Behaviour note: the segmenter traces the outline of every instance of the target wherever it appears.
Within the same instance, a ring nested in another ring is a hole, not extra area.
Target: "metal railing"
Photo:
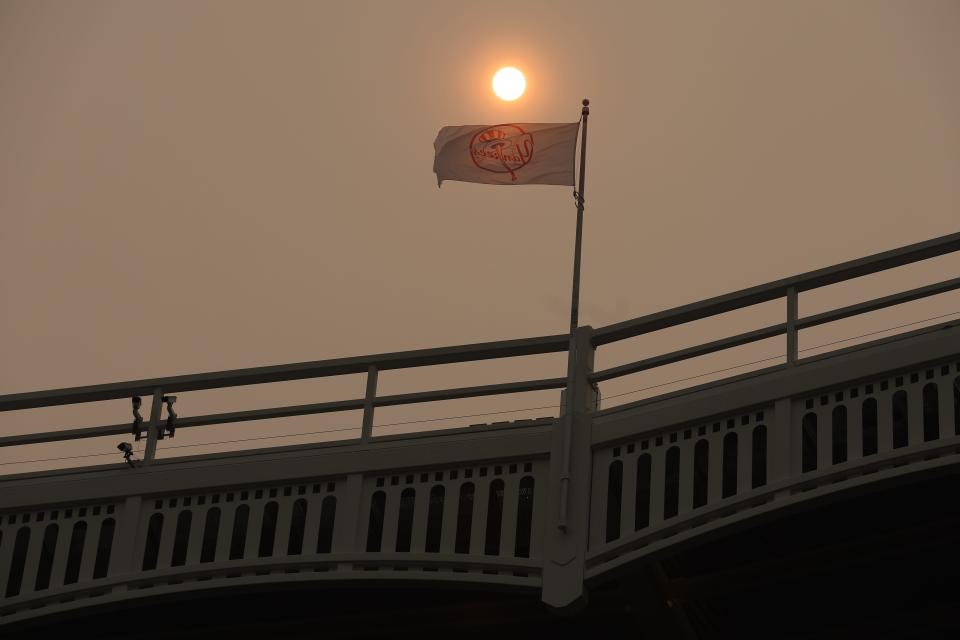
[[[0,412],[109,400],[145,395],[153,397],[149,421],[144,424],[148,439],[145,463],[155,456],[157,432],[161,429],[162,400],[166,394],[362,373],[368,374],[364,398],[176,418],[176,429],[362,409],[361,441],[372,439],[374,409],[378,407],[566,388],[568,377],[550,378],[382,396],[377,395],[377,375],[381,371],[563,352],[567,352],[572,338],[566,334],[531,338],[205,373],[6,395],[0,397]],[[785,297],[788,317],[781,323],[592,373],[587,378],[593,384],[785,334],[787,341],[787,367],[798,362],[797,334],[800,330],[959,289],[960,277],[803,318],[797,316],[797,294],[891,269],[960,250],[960,232],[888,251],[593,330],[591,340],[592,348]],[[0,437],[0,447],[43,443],[130,433],[131,423]]]

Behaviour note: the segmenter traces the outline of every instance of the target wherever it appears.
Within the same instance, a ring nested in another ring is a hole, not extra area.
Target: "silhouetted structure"
[[[960,278],[805,318],[797,318],[797,293],[960,249],[960,233],[600,329],[577,328],[576,355],[567,377],[389,396],[375,394],[380,370],[568,350],[568,335],[1,396],[0,411],[151,394],[149,422],[0,438],[1,446],[147,431],[146,458],[132,470],[124,464],[8,476],[0,480],[0,621],[10,633],[67,624],[71,630],[199,637],[242,630],[292,636],[315,632],[352,637],[417,636],[442,628],[466,635],[542,635],[546,630],[630,632],[645,637],[940,637],[956,631],[959,502],[951,497],[960,483],[960,326],[947,323],[815,357],[798,359],[797,330],[959,288]],[[363,432],[358,440],[159,460],[153,458],[161,430],[172,431],[173,421],[160,419],[168,393],[361,372],[369,374],[366,398],[207,416],[176,416],[176,428],[362,408]],[[374,407],[443,399],[565,388],[562,416],[392,437],[372,437]],[[597,382],[781,334],[787,336],[787,362],[755,372],[610,409],[597,407]],[[787,319],[773,326],[607,370],[593,371],[593,352],[604,344],[781,297],[787,298]],[[127,620],[162,603],[169,604],[144,627],[116,623],[116,610]],[[566,615],[552,616],[540,601]]]

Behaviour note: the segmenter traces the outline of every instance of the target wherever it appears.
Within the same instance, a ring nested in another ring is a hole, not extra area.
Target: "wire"
[[[253,437],[249,438],[168,446],[164,446],[164,450],[238,443],[283,438],[287,438],[328,433],[359,430],[360,426],[350,426],[316,431]],[[502,411],[479,413],[428,419],[373,425],[378,428],[424,423],[483,416],[555,408],[556,405],[522,408]],[[21,461],[6,462],[0,463],[0,466],[15,464],[23,464],[114,455],[113,453],[98,453],[82,455]],[[142,453],[142,450],[135,450],[136,453]]]
[[[785,358],[786,354],[782,353],[767,358],[737,365],[670,381],[613,395],[605,396],[605,400],[637,393],[678,383],[708,376],[769,361]],[[839,340],[808,347],[799,351],[800,353],[855,340],[861,338],[915,325],[960,314],[960,311],[936,316],[921,320],[903,324]]]
[[[163,450],[208,446],[304,436],[358,430],[359,426],[350,426],[316,431],[253,437],[249,438],[169,446]],[[762,359],[714,370],[708,372],[669,381],[617,394],[606,396],[605,399],[611,399],[705,377],[753,365],[784,358],[786,354],[779,354]],[[374,425],[377,428],[429,423],[448,420],[556,408],[557,404],[544,406],[526,408],[407,421]],[[858,335],[801,349],[801,353],[919,324],[960,314],[960,311],[957,311]],[[19,461],[1,462],[0,466],[108,456],[114,453],[91,454]],[[134,450],[139,454],[143,450]]]
[[[40,459],[19,461],[0,462],[0,466],[3,466],[15,464],[23,464],[73,459],[108,456],[117,454],[111,453],[99,453],[95,454],[90,454],[60,457]],[[142,453],[142,450],[135,450],[136,453]]]
[[[708,376],[752,365],[779,359],[784,357],[784,353],[779,355],[773,356],[767,358],[737,365],[683,378],[676,379],[670,381],[617,394],[605,396],[605,399],[611,399],[665,386]]]
[[[491,412],[462,415],[428,419],[374,425],[374,427],[384,427],[404,425],[440,421],[452,419],[456,419],[513,413],[524,411],[529,411],[545,409],[552,409],[557,408],[557,404],[545,406],[524,408]]]
[[[338,427],[326,430],[285,434],[280,434],[268,436],[260,436],[248,438],[231,440],[168,446],[163,448],[164,450],[203,446],[236,443],[260,440],[265,440],[289,437],[293,437],[355,430],[359,430],[360,426],[351,426],[349,427]]]
[[[824,347],[851,341],[861,338],[915,325],[960,314],[960,311],[954,312],[932,317],[926,319],[903,324],[885,329],[870,332],[847,338],[810,347],[800,350],[800,352],[804,352]]]
[[[360,426],[350,426],[323,430],[288,434],[280,434],[269,436],[260,436],[242,439],[170,446],[164,447],[164,450],[181,448],[205,446],[282,438],[295,437],[328,433],[360,430]],[[555,408],[555,404],[547,406],[523,408],[501,411],[453,416],[373,425],[377,428],[416,424],[483,416]]]

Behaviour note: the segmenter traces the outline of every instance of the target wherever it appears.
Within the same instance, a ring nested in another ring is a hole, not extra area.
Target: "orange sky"
[[[602,325],[958,230],[960,195],[960,2],[734,2],[314,2],[1,0],[0,22],[0,394],[138,378],[559,333],[567,330],[575,208],[568,187],[446,184],[438,191],[432,171],[432,141],[441,125],[574,121],[583,97],[591,98],[581,324]],[[182,415],[361,396],[364,380],[354,377],[183,396],[176,407]],[[383,393],[563,374],[562,356],[382,375]],[[600,351],[598,366],[607,366],[761,325],[783,312],[780,304]],[[801,298],[801,314],[956,276],[960,259],[947,258]],[[129,418],[129,402],[0,414],[2,434],[123,422]],[[960,309],[960,296],[943,297],[804,334],[802,347]],[[556,391],[378,412],[377,423],[557,404]],[[176,445],[357,425],[356,414],[178,432]],[[773,341],[605,386],[605,396],[781,352]],[[0,462],[113,451],[115,438],[0,451]],[[490,92],[490,75],[503,65],[517,66],[527,75],[527,94],[515,103],[500,102]],[[457,424],[552,413],[549,409],[461,420]],[[0,472],[41,468],[42,464],[0,467]]]

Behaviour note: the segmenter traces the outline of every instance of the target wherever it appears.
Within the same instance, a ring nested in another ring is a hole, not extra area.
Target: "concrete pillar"
[[[348,553],[365,549],[365,538],[361,541],[360,536],[366,533],[364,518],[364,505],[369,510],[369,502],[364,500],[363,491],[363,474],[355,473],[347,476],[342,491],[338,491],[331,547],[332,553]],[[350,563],[342,563],[337,566],[337,571],[350,571],[354,566]],[[323,501],[317,504],[318,510]]]
[[[578,328],[572,338],[568,364],[568,381],[565,396],[566,406],[562,416],[554,424],[550,460],[548,507],[544,533],[544,559],[542,600],[553,609],[574,609],[585,604],[584,567],[588,539],[592,465],[591,439],[592,435],[592,413],[595,395],[588,378],[593,369],[594,349],[591,343],[592,328],[588,326]]]

